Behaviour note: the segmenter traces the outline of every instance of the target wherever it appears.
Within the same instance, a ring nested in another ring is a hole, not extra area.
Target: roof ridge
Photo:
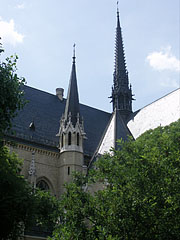
[[[180,87],[170,92],[155,100],[141,108],[135,111],[134,113],[143,109],[149,106],[162,99],[167,96],[172,94],[172,93],[177,91],[180,90]]]
[[[28,85],[24,85],[24,87],[30,88],[37,91],[47,94],[54,96],[56,96],[56,94],[50,93],[44,90],[38,89],[34,87]],[[84,103],[79,102],[80,105],[83,106],[93,109],[97,110],[98,111],[105,112],[103,113],[111,114],[111,112],[108,112],[104,110],[99,109],[101,108],[95,108],[97,107],[90,106]],[[64,98],[65,102],[67,99],[68,98]]]

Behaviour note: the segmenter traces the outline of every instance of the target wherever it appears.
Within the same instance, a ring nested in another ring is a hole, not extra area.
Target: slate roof
[[[115,110],[112,114],[108,124],[103,134],[95,152],[90,162],[88,167],[91,168],[92,164],[96,161],[97,157],[107,152],[112,148],[118,149],[119,147],[117,141],[119,139],[123,139],[121,140],[126,141],[128,140],[128,136],[132,136],[132,135],[126,124],[124,122],[122,117],[121,116],[120,111],[115,109]]]
[[[116,120],[115,129],[115,137],[114,142],[115,140],[114,146],[115,144],[115,149],[118,149],[118,145],[117,141],[118,139],[122,139],[123,141],[127,141],[129,136],[132,136],[132,134],[126,124],[124,123],[123,118],[122,118],[119,110],[115,110],[115,122]]]
[[[33,144],[40,144],[45,147],[57,147],[59,143],[59,139],[56,136],[59,130],[59,122],[61,117],[64,112],[65,108],[66,100],[60,101],[57,96],[31,87],[27,86],[24,86],[25,97],[28,101],[23,110],[19,112],[17,116],[13,122],[13,130],[15,130],[15,137],[22,141],[26,140],[27,141]],[[88,106],[80,104],[80,109],[81,115],[84,120],[84,127],[87,139],[84,142],[84,153],[91,156],[95,151],[103,133],[109,121],[111,114]],[[29,128],[29,126],[34,120],[35,129],[34,131]]]

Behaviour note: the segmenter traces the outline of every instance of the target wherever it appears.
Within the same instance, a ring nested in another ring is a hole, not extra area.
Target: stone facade
[[[34,155],[35,167],[35,177],[33,182],[31,183],[35,182],[35,186],[40,180],[44,180],[48,184],[49,188],[53,195],[59,196],[60,192],[59,185],[60,179],[58,182],[58,175],[59,175],[58,171],[58,167],[60,160],[60,154],[58,153],[39,148],[35,147],[33,147],[23,144],[18,144],[15,146],[10,146],[10,150],[13,151],[18,154],[19,157],[24,160],[24,162],[22,170],[22,175],[31,182],[31,177],[29,173],[33,157],[33,153]]]

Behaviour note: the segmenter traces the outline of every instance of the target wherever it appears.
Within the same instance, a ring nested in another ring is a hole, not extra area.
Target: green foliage
[[[2,43],[0,41],[0,54],[5,51],[3,49],[2,47]],[[0,39],[1,41],[1,36]]]
[[[16,65],[18,58],[17,54],[14,56],[9,57],[11,58],[6,58],[6,62],[0,62],[0,137],[2,137],[2,135],[5,131],[10,129],[11,125],[12,118],[16,116],[17,112],[17,110],[19,110],[24,106],[25,102],[23,98],[23,92],[21,89],[22,85],[26,82],[24,78],[19,78],[16,73],[17,68]],[[0,55],[3,50],[0,44]]]
[[[32,224],[36,223],[37,226],[39,226],[47,228],[50,230],[52,230],[59,220],[59,210],[58,212],[59,207],[59,203],[58,199],[54,196],[52,196],[50,192],[44,191],[37,189],[35,189],[34,192],[35,202],[35,206],[34,204],[33,209],[31,212],[31,216],[33,212],[34,218],[32,218]]]
[[[94,169],[90,172],[88,177],[79,174],[75,174],[73,182],[66,186],[67,190],[61,201],[61,222],[54,233],[54,239],[93,239],[124,240],[128,239],[139,240],[159,240],[180,239],[180,140],[180,120],[168,126],[162,127],[147,132],[141,136],[136,141],[120,142],[121,147],[121,151],[117,151],[113,150],[111,154],[107,154],[98,160]],[[92,194],[90,191],[91,186],[95,186],[95,184],[102,184],[102,190],[96,191]]]
[[[10,153],[7,147],[1,147],[0,150],[0,208],[0,224],[1,228],[0,235],[0,239],[4,240],[7,239],[17,239],[25,228],[31,228],[35,224],[44,227],[52,229],[57,221],[59,215],[57,211],[58,207],[58,200],[49,193],[38,190],[34,190],[24,178],[20,173],[22,162],[15,153]]]
[[[0,239],[8,239],[6,238],[16,239],[17,235],[23,230],[23,225],[27,222],[30,215],[29,209],[29,205],[31,205],[32,197],[32,190],[20,174],[19,175],[22,162],[20,161],[14,153],[10,154],[9,150],[5,147],[0,147],[0,167],[1,165],[0,172],[0,217],[1,215],[0,222],[1,229],[0,234]]]

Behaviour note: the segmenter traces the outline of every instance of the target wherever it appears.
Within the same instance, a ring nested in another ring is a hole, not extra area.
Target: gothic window
[[[79,146],[79,133],[77,133],[77,146]]]
[[[36,187],[44,191],[49,191],[49,187],[47,183],[45,182],[47,181],[41,180],[38,182],[37,181]]]
[[[68,145],[71,145],[71,132],[69,132],[68,135]]]
[[[68,165],[68,175],[70,175],[70,167]]]
[[[64,144],[64,134],[62,134],[61,139],[61,145],[63,148]]]

